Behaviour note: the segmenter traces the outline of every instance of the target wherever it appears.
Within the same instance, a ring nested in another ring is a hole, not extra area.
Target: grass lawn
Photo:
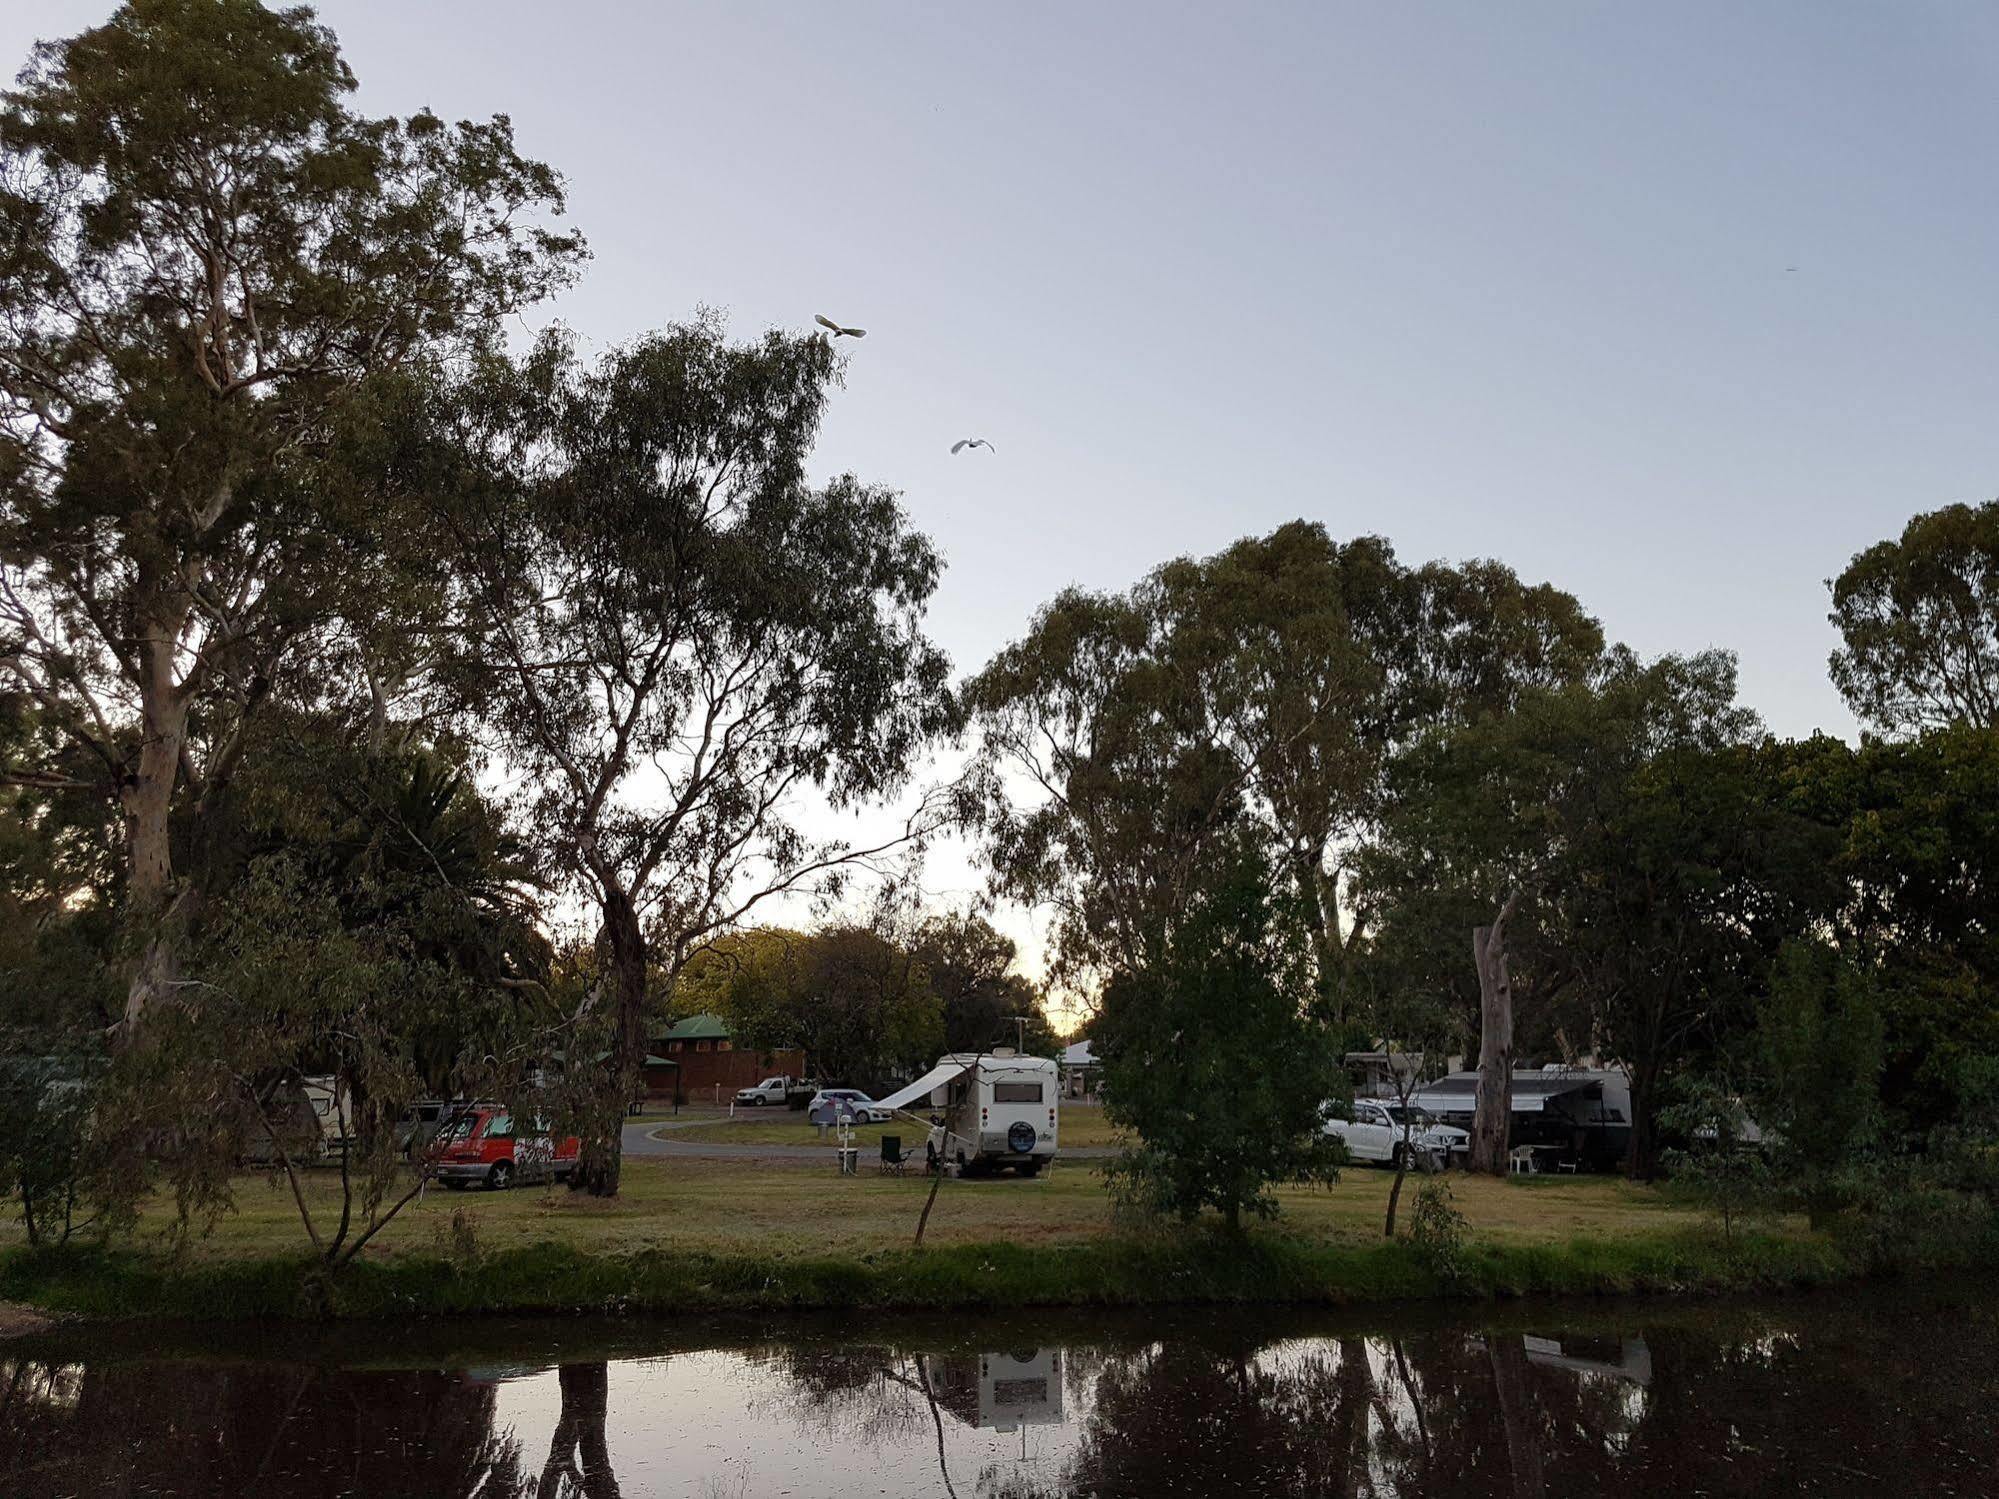
[[[626,1161],[621,1195],[608,1201],[537,1186],[501,1192],[432,1190],[381,1233],[366,1253],[373,1259],[452,1254],[454,1215],[460,1215],[482,1253],[556,1241],[586,1253],[620,1254],[648,1250],[791,1256],[863,1256],[907,1246],[930,1183],[922,1174],[884,1178],[865,1165],[861,1176],[844,1179],[828,1168],[723,1160]],[[1579,1237],[1606,1240],[1669,1233],[1700,1221],[1651,1190],[1604,1176],[1498,1180],[1457,1173],[1448,1180],[1477,1238],[1492,1243],[1560,1245]],[[1090,1164],[1060,1165],[1033,1182],[1010,1178],[943,1182],[926,1238],[939,1246],[1002,1242],[1022,1246],[1070,1245],[1103,1238],[1113,1231],[1112,1209],[1100,1173]],[[1351,1167],[1332,1189],[1281,1189],[1277,1233],[1358,1248],[1378,1243],[1391,1172]],[[195,1260],[299,1253],[307,1244],[288,1190],[257,1175],[236,1181],[236,1211],[188,1247]],[[325,1223],[337,1216],[337,1181],[324,1170],[312,1173],[308,1197]],[[135,1247],[163,1244],[172,1204],[163,1201],[150,1206],[137,1231]],[[20,1230],[10,1222],[0,1230],[0,1248],[20,1243]],[[1403,1197],[1406,1212],[1417,1180],[1412,1177]]]
[[[734,1119],[723,1118],[670,1131],[665,1138],[695,1142],[812,1146],[821,1144],[816,1127],[800,1113],[750,1108],[739,1111]],[[1059,1145],[1068,1148],[1106,1147],[1117,1143],[1117,1135],[1097,1105],[1066,1105],[1059,1114]],[[924,1129],[908,1120],[900,1120],[886,1125],[857,1125],[854,1132],[857,1145],[872,1152],[883,1134],[897,1134],[906,1144],[920,1149]]]
[[[1072,1161],[1035,1180],[944,1181],[922,1250],[909,1246],[930,1180],[920,1175],[839,1177],[830,1167],[760,1160],[628,1159],[621,1194],[608,1202],[536,1186],[502,1193],[433,1191],[390,1226],[336,1282],[315,1270],[286,1188],[252,1176],[236,1182],[237,1210],[177,1255],[168,1252],[169,1203],[151,1203],[132,1239],[101,1249],[86,1241],[60,1252],[21,1251],[18,1227],[0,1228],[0,1302],[87,1317],[391,1317],[508,1311],[677,1312],[815,1307],[918,1308],[1236,1302],[1337,1303],[1465,1296],[1764,1290],[1837,1281],[1876,1272],[1883,1262],[1867,1237],[1809,1233],[1791,1220],[1724,1241],[1703,1219],[1652,1190],[1609,1177],[1498,1179],[1457,1174],[1447,1180],[1471,1231],[1468,1243],[1440,1252],[1380,1235],[1391,1173],[1354,1168],[1334,1188],[1280,1190],[1281,1218],[1232,1236],[1209,1222],[1195,1232],[1120,1223],[1097,1165]],[[1952,1269],[1999,1266],[1999,1239],[1989,1215],[1956,1237],[1927,1236],[1900,1268]],[[325,1221],[333,1216],[337,1180],[318,1171],[307,1193]]]

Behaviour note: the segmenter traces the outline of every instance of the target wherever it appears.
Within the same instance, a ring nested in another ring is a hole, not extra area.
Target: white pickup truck
[[[798,1086],[794,1080],[786,1076],[776,1076],[765,1079],[752,1087],[738,1090],[733,1098],[738,1106],[786,1106],[790,1092]]]
[[[1402,1105],[1387,1101],[1359,1099],[1347,1107],[1330,1110],[1322,1131],[1342,1140],[1353,1160],[1400,1167],[1405,1148],[1405,1111]],[[1414,1148],[1415,1158],[1408,1164],[1429,1169],[1463,1162],[1469,1151],[1469,1132],[1439,1123],[1423,1111],[1412,1107],[1408,1111],[1407,1143]]]

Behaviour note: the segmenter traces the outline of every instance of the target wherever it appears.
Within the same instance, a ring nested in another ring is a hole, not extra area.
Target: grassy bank
[[[562,1192],[432,1193],[329,1286],[314,1273],[286,1195],[258,1178],[238,1184],[239,1210],[209,1234],[170,1252],[155,1212],[128,1241],[60,1252],[0,1251],[0,1299],[87,1317],[386,1316],[514,1311],[621,1312],[827,1307],[890,1308],[1238,1302],[1365,1303],[1430,1297],[1745,1291],[1823,1284],[1883,1268],[1882,1250],[1860,1236],[1809,1235],[1792,1222],[1726,1243],[1698,1219],[1648,1190],[1610,1179],[1453,1180],[1472,1238],[1458,1274],[1446,1277],[1407,1243],[1384,1243],[1379,1230],[1387,1173],[1355,1171],[1331,1191],[1285,1192],[1283,1218],[1234,1242],[1210,1230],[1129,1232],[1117,1226],[1096,1173],[1073,1168],[1037,1182],[946,1182],[922,1252],[907,1247],[928,1182],[715,1162],[631,1161],[621,1197],[604,1203]],[[1999,1263],[1990,1234],[1931,1234],[1902,1257],[1937,1269]]]
[[[1484,1245],[1470,1253],[1462,1278],[1442,1279],[1405,1242],[1361,1247],[1266,1231],[1237,1242],[1204,1229],[1182,1235],[1115,1236],[1082,1245],[959,1244],[856,1256],[652,1251],[601,1254],[552,1241],[457,1261],[421,1253],[354,1265],[329,1287],[318,1282],[308,1261],[286,1255],[173,1262],[131,1251],[12,1252],[0,1261],[0,1296],[62,1316],[214,1318],[313,1316],[371,1317],[509,1312],[621,1313],[822,1308],[887,1309],[1230,1302],[1360,1303],[1426,1298],[1766,1290],[1823,1284],[1863,1273],[1866,1268],[1829,1240],[1764,1235],[1723,1244],[1703,1235],[1539,1245]]]

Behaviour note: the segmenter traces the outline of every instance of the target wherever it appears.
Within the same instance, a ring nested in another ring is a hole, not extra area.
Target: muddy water
[[[723,1323],[505,1322],[348,1328],[326,1335],[176,1327],[0,1345],[0,1495],[325,1496],[843,1496],[1322,1495],[1443,1496],[1999,1494],[1999,1302],[1972,1285],[1829,1294],[1766,1303],[1527,1306],[1467,1317],[1433,1311],[1334,1316],[1276,1310]]]

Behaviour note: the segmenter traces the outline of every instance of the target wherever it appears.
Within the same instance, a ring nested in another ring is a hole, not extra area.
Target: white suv
[[[1351,1159],[1397,1166],[1404,1148],[1404,1107],[1397,1103],[1361,1098],[1343,1111],[1337,1109],[1327,1118],[1322,1131],[1342,1140]],[[1410,1106],[1409,1142],[1417,1153],[1417,1160],[1409,1164],[1422,1164],[1425,1159],[1439,1167],[1447,1167],[1455,1160],[1460,1164],[1470,1148],[1468,1131],[1438,1123],[1423,1110]],[[1352,1117],[1340,1117],[1341,1111]]]

